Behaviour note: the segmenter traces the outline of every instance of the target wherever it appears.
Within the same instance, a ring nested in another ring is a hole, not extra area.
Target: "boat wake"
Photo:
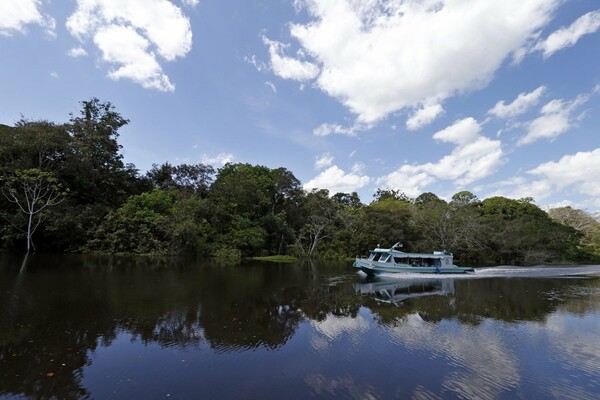
[[[589,277],[600,277],[600,265],[587,265],[585,266],[536,266],[530,267],[508,266],[504,266],[477,268],[475,273],[469,274],[453,274],[443,275],[437,274],[393,273],[382,273],[377,276],[383,278],[408,280],[411,279],[417,280],[428,279],[471,279],[494,278],[568,278],[578,277],[580,278]]]

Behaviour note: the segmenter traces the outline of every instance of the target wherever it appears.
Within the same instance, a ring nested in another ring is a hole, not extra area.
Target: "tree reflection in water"
[[[420,283],[421,289],[396,286],[391,295],[400,296],[399,307],[377,301],[367,294],[370,286],[376,291],[377,282],[364,282],[346,265],[272,265],[246,264],[234,267],[218,266],[199,260],[147,258],[141,257],[51,256],[33,255],[22,273],[20,260],[6,255],[0,259],[0,395],[14,395],[38,398],[84,398],[91,395],[82,383],[86,367],[91,366],[97,348],[110,346],[119,335],[128,334],[132,341],[182,349],[208,348],[215,352],[241,352],[254,349],[275,351],[286,345],[304,322],[316,327],[332,316],[355,319],[363,306],[371,312],[381,329],[400,327],[414,314],[430,324],[452,319],[474,327],[487,319],[511,322],[527,321],[542,322],[557,311],[580,314],[599,309],[598,281],[583,280],[527,279],[489,279]],[[307,382],[320,382],[316,373]]]

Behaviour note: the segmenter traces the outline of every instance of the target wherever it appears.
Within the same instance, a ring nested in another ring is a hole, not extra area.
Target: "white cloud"
[[[22,33],[26,32],[26,25],[34,24],[43,27],[50,36],[55,36],[55,20],[47,15],[42,14],[40,10],[41,4],[41,0],[20,0],[16,1],[0,1],[0,36],[12,36],[14,32]]]
[[[142,85],[144,88],[155,89],[163,91],[173,91],[174,87],[169,80],[168,76],[164,74],[154,55],[148,51],[149,42],[132,28],[118,25],[111,25],[98,31],[94,37],[94,42],[102,52],[104,61],[114,64],[119,65],[119,68],[109,71],[108,76],[115,80],[126,78]]]
[[[270,68],[266,64],[257,60],[256,55],[251,55],[253,56],[246,56],[244,57],[244,61],[254,66],[257,70],[257,71],[262,72],[267,70]]]
[[[53,71],[49,73],[50,76],[55,79],[59,79],[60,77],[58,73],[59,72]]]
[[[339,192],[348,193],[354,192],[368,184],[371,179],[367,176],[354,173],[347,173],[335,165],[333,165],[305,184],[304,187],[306,190],[317,189],[328,189],[332,195]]]
[[[183,4],[188,6],[193,7],[197,6],[199,4],[199,0],[182,0],[182,2]]]
[[[433,138],[439,141],[451,143],[457,145],[450,154],[445,156],[435,163],[415,164],[404,164],[395,171],[378,179],[377,184],[381,187],[398,189],[413,197],[423,192],[423,188],[437,180],[451,180],[460,185],[465,185],[484,178],[492,174],[504,162],[503,153],[500,141],[487,138],[481,134],[481,126],[474,118],[466,118],[456,122],[452,125],[434,134]]]
[[[233,154],[229,153],[221,153],[217,155],[213,157],[212,157],[204,153],[201,157],[201,163],[209,165],[224,165],[227,163],[233,162],[234,158]]]
[[[67,55],[73,58],[83,57],[88,55],[87,51],[82,47],[71,48],[67,53]]]
[[[343,0],[299,0],[311,17],[307,23],[291,23],[290,35],[298,41],[308,61],[295,61],[310,64],[310,73],[302,74],[302,80],[314,77],[319,88],[342,103],[358,116],[359,122],[373,123],[394,112],[407,108],[417,108],[421,104],[439,104],[445,99],[466,91],[478,89],[486,85],[505,59],[535,35],[551,18],[561,0],[493,0],[483,1],[447,0],[365,1]],[[266,41],[272,56],[280,57],[279,46]]]
[[[325,153],[320,156],[316,157],[315,164],[315,169],[323,169],[323,168],[331,166],[335,158],[328,153]]]
[[[561,49],[575,45],[582,36],[596,32],[600,27],[600,10],[595,10],[597,11],[590,12],[580,17],[569,26],[558,30],[549,35],[546,40],[540,42],[535,46],[534,50],[538,50],[543,52],[543,57],[548,58]]]
[[[498,118],[506,119],[515,117],[523,114],[538,103],[540,98],[546,89],[545,86],[541,86],[529,93],[520,93],[514,101],[509,104],[505,104],[504,100],[498,101],[494,107],[488,111],[488,114],[492,115]]]
[[[362,174],[364,171],[366,167],[366,166],[364,163],[360,162],[355,162],[357,163],[353,164],[351,169],[352,173],[357,174]]]
[[[319,73],[319,68],[314,64],[306,61],[302,61],[294,58],[288,57],[283,54],[285,50],[289,46],[279,42],[268,39],[266,36],[263,36],[263,43],[268,46],[270,58],[270,67],[275,74],[285,79],[291,79],[301,81],[306,81],[315,78]]]
[[[126,2],[119,0],[77,0],[78,8],[68,19],[66,25],[70,33],[83,43],[89,36],[102,52],[103,60],[117,67],[107,74],[113,79],[129,79],[145,87],[165,91],[173,91],[174,87],[158,62],[159,57],[167,61],[172,61],[179,57],[183,57],[191,50],[192,34],[189,21],[177,6],[166,0],[130,0]]]
[[[373,126],[370,124],[366,124],[355,121],[353,125],[349,126],[345,126],[338,124],[324,123],[319,126],[313,130],[313,134],[317,136],[327,136],[332,134],[352,136],[355,136],[357,131],[362,131],[370,129]]]
[[[560,160],[543,163],[532,169],[527,171],[525,176],[517,176],[504,181],[496,183],[490,186],[498,189],[489,195],[499,195],[514,198],[532,197],[538,201],[547,199],[556,194],[562,194],[562,203],[571,204],[573,200],[566,197],[575,195],[586,198],[581,202],[577,202],[583,207],[600,207],[600,148],[586,152],[579,152],[572,155],[564,155]]]
[[[424,171],[421,165],[416,165],[404,164],[395,171],[377,180],[377,186],[385,188],[393,188],[401,191],[411,197],[415,197],[423,192],[423,188],[434,182],[435,178],[430,174]]]
[[[410,116],[406,123],[407,129],[411,130],[415,130],[427,125],[444,113],[443,107],[439,104],[435,104],[431,105],[427,105],[420,108]]]
[[[578,192],[582,194],[591,196],[596,198],[596,203],[600,206],[600,147],[594,150],[587,152],[581,152],[571,155],[566,155],[556,162],[549,162],[541,164],[535,168],[528,171],[528,174],[540,177],[550,185],[559,191],[571,186],[575,187]]]
[[[527,130],[526,134],[517,141],[517,145],[521,146],[532,143],[538,140],[543,139],[552,140],[573,127],[581,116],[572,116],[578,107],[589,101],[589,95],[581,95],[571,101],[565,101],[561,99],[553,99],[541,108],[540,116],[526,124]]]
[[[271,82],[269,81],[265,81],[265,85],[266,85],[274,92],[272,93],[277,93],[277,89],[275,85]]]

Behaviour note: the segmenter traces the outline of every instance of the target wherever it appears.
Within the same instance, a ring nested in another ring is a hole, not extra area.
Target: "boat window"
[[[369,260],[373,260],[375,258],[376,254],[377,253],[370,253],[369,257],[368,258]]]
[[[408,264],[408,258],[398,257],[394,257],[394,262],[398,264]]]
[[[379,260],[379,262],[388,262],[391,257],[391,255],[387,254],[382,254]]]

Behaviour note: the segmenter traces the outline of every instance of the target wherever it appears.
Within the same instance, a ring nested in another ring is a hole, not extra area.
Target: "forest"
[[[67,252],[210,256],[228,260],[256,256],[285,255],[326,259],[343,259],[360,255],[379,244],[384,248],[400,240],[406,251],[448,250],[454,253],[456,262],[463,265],[530,265],[544,263],[600,263],[600,223],[585,211],[567,207],[542,210],[532,198],[516,199],[493,197],[482,200],[468,191],[457,192],[447,201],[432,193],[424,193],[413,199],[393,189],[378,189],[370,203],[364,204],[356,193],[330,193],[326,189],[306,191],[293,173],[284,167],[274,168],[244,163],[229,163],[218,169],[201,163],[173,165],[164,161],[142,174],[134,165],[124,163],[119,142],[119,129],[129,123],[110,102],[94,98],[81,102],[81,110],[71,114],[68,122],[33,121],[23,118],[12,126],[0,125],[0,249],[14,252]]]

